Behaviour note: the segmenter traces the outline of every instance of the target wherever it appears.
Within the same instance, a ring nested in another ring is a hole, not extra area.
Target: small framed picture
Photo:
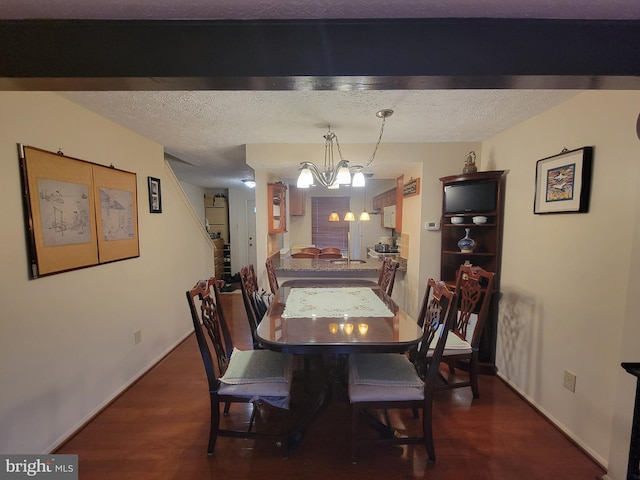
[[[150,213],[162,213],[161,188],[161,183],[159,178],[149,177],[148,178],[149,204]]]
[[[588,213],[591,182],[593,147],[584,147],[570,151],[564,151],[557,155],[538,160],[536,164],[536,186],[534,202],[534,214],[563,213]]]

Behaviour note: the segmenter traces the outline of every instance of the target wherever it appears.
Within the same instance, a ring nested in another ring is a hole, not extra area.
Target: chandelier
[[[325,141],[324,164],[321,169],[313,163],[305,161],[300,163],[299,174],[297,181],[297,188],[308,188],[318,183],[323,186],[332,189],[339,188],[340,185],[350,185],[354,187],[365,187],[365,181],[364,170],[373,162],[383,135],[386,118],[393,114],[393,110],[389,109],[386,109],[376,112],[376,116],[382,119],[382,122],[377,142],[370,158],[364,166],[360,165],[350,165],[348,160],[345,160],[342,155],[337,135],[328,126],[328,131],[324,136]],[[336,163],[334,160],[334,142],[338,152],[339,161]],[[353,170],[353,179],[351,174]]]

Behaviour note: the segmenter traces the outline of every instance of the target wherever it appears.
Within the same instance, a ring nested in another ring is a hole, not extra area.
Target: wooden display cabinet
[[[441,222],[441,265],[440,278],[451,287],[455,287],[456,273],[460,265],[466,262],[495,273],[492,298],[487,320],[484,327],[480,348],[479,357],[481,368],[485,373],[495,372],[495,349],[501,265],[504,197],[506,171],[487,171],[468,174],[463,174],[439,178],[443,185],[443,210]],[[495,196],[495,211],[466,211],[462,213],[446,213],[445,208],[445,187],[452,185],[462,185],[483,182],[493,185]],[[465,237],[466,228],[470,229],[469,236],[477,243],[472,253],[463,253],[458,247],[458,241]],[[473,216],[483,216],[488,218],[485,224],[474,224],[472,220]],[[452,224],[452,217],[463,217],[462,223]]]
[[[286,185],[278,183],[273,184],[268,184],[268,231],[272,234],[282,233],[286,232]]]

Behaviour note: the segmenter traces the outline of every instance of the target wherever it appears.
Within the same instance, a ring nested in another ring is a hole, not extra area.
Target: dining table
[[[261,347],[279,352],[302,355],[306,360],[319,357],[323,359],[328,374],[313,405],[303,420],[291,431],[290,446],[294,446],[301,442],[306,428],[331,402],[336,386],[345,385],[348,355],[360,353],[403,353],[416,346],[422,339],[423,332],[414,319],[396,303],[375,281],[352,279],[299,279],[286,281],[279,288],[255,333],[257,341]],[[392,437],[396,432],[369,414],[370,424],[386,437]]]
[[[376,282],[358,279],[297,279],[284,282],[278,289],[256,331],[256,339],[263,348],[281,352],[304,355],[309,354],[397,353],[406,352],[419,343],[422,337],[422,330],[411,316],[396,304]]]

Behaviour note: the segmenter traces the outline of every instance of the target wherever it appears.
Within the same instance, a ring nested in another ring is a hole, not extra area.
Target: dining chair
[[[455,381],[440,375],[445,384],[444,388],[450,388],[471,387],[473,398],[479,398],[478,375],[478,356],[482,333],[488,314],[492,293],[494,273],[488,272],[480,267],[462,264],[459,268],[456,275],[456,283],[455,290],[458,303],[457,318],[447,339],[442,361],[449,366],[450,377],[456,374],[456,368],[468,373],[468,381]]]
[[[438,370],[449,329],[452,325],[455,306],[455,293],[448,289],[444,282],[429,279],[422,306],[419,319],[423,332],[421,343],[407,355],[391,353],[354,354],[350,356],[349,365],[348,393],[352,411],[351,442],[351,461],[357,464],[357,450],[359,445],[375,443],[400,444],[414,444],[423,443],[427,450],[429,462],[435,462],[436,457],[433,439],[432,418],[432,410],[433,398],[438,380]],[[410,408],[416,411],[422,409],[422,434],[414,436],[403,436],[391,427],[386,410],[394,408]],[[371,409],[383,409],[386,423],[378,422],[386,428],[386,433],[378,437],[359,437],[358,430],[362,410],[366,414]],[[427,356],[431,344],[436,344],[431,356]]]
[[[341,253],[329,252],[320,252],[322,253],[318,254],[318,259],[339,259],[343,258]]]
[[[322,248],[320,251],[321,254],[328,253],[334,253],[341,254],[341,252],[340,248],[334,247],[324,247],[326,248]]]
[[[318,255],[320,252],[321,254],[321,249],[316,247],[304,247],[300,249],[302,253],[311,253],[314,255]]]
[[[391,257],[385,257],[383,261],[378,280],[378,284],[390,297],[393,290],[395,280],[396,272],[399,267],[399,262]]]
[[[254,299],[258,292],[257,279],[253,265],[249,264],[244,266],[240,269],[240,283],[243,302],[249,323],[254,348],[258,348],[258,343],[255,337],[255,331],[259,322],[262,317],[259,317],[255,307]]]
[[[265,265],[267,273],[270,289],[274,295],[277,291],[279,286],[272,258],[268,257],[265,262]]]
[[[273,438],[282,449],[284,457],[288,454],[288,437],[287,432],[289,400],[290,396],[292,360],[290,355],[266,350],[256,350],[242,351],[234,348],[219,300],[219,281],[212,277],[207,280],[199,280],[191,290],[186,292],[197,341],[207,377],[210,397],[210,430],[207,451],[209,455],[213,454],[218,437],[263,438]],[[253,429],[255,413],[258,407],[269,405],[285,412],[284,428],[277,432],[264,431],[258,432]],[[253,403],[253,410],[246,429],[233,429],[232,419],[226,429],[221,427],[220,404],[225,404],[224,414],[228,412],[228,406],[235,403]]]
[[[317,255],[313,253],[309,252],[296,252],[298,253],[293,253],[291,254],[291,258],[311,258],[309,259],[317,258]]]

